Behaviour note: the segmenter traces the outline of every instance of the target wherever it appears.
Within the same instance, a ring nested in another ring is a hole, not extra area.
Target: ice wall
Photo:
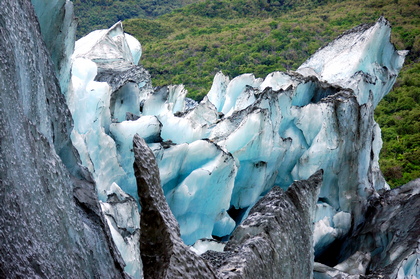
[[[231,80],[221,73],[217,74],[208,96],[198,104],[185,98],[187,93],[183,86],[170,86],[153,89],[147,71],[137,64],[141,51],[140,43],[124,33],[120,24],[86,37],[74,56],[70,89],[66,92],[67,108],[60,87],[65,91],[68,53],[71,48],[72,13],[70,1],[32,1],[36,8],[37,18],[30,1],[0,1],[0,42],[2,46],[0,53],[0,221],[0,278],[97,278],[143,278],[143,262],[147,263],[144,277],[172,278],[181,276],[189,278],[237,277],[242,278],[311,277],[313,265],[315,278],[372,278],[385,277],[396,278],[419,277],[419,181],[414,181],[395,190],[387,191],[377,163],[381,143],[380,130],[373,120],[373,108],[391,86],[402,63],[404,53],[396,51],[389,42],[389,25],[382,17],[377,23],[354,28],[318,52],[299,69],[300,74],[275,72],[260,80],[248,73]],[[195,255],[181,242],[180,235],[187,244],[201,237],[231,238],[223,251],[204,259]],[[320,168],[325,169],[320,195],[320,171],[306,181],[293,182],[307,177]],[[321,263],[313,263],[312,248]],[[346,61],[350,57],[359,57],[358,61]],[[159,163],[159,177],[154,159]],[[140,218],[139,201],[143,207]]]
[[[69,0],[31,0],[40,25],[42,37],[46,45],[53,63],[60,86],[61,90],[63,93],[67,92],[70,79],[70,73],[71,63],[70,58],[74,50],[74,46],[77,23],[73,12],[73,3]]]
[[[102,134],[96,141],[107,140],[110,145],[101,161],[112,160],[103,171],[101,166],[93,168],[94,163],[87,164],[99,182],[100,196],[105,200],[106,189],[115,182],[125,191],[135,197],[130,155],[131,143],[127,140],[137,131],[147,138],[160,166],[162,185],[169,204],[180,224],[183,240],[190,244],[203,237],[228,235],[240,219],[233,220],[228,213],[229,207],[244,212],[275,184],[286,189],[294,180],[304,179],[320,168],[327,169],[320,195],[321,203],[316,218],[320,244],[324,246],[349,230],[351,218],[357,223],[362,221],[360,211],[366,198],[378,189],[386,187],[376,162],[381,144],[379,131],[373,119],[373,109],[377,102],[391,87],[402,64],[404,54],[397,52],[389,42],[389,25],[382,17],[375,25],[355,28],[319,51],[299,68],[300,73],[315,73],[320,68],[327,73],[337,70],[341,75],[303,75],[296,73],[271,73],[263,81],[248,73],[230,80],[221,73],[217,74],[209,94],[195,108],[186,110],[185,101],[186,91],[180,87],[163,87],[155,91],[123,90],[101,74],[115,66],[118,73],[130,69],[133,59],[119,23],[108,30],[96,31],[77,42],[74,58],[83,57],[95,62],[99,76],[111,86],[113,93],[123,97],[111,97],[110,112],[99,114],[89,113],[91,119],[76,115],[85,113],[74,94],[67,96],[76,121],[90,129],[99,125],[95,135]],[[366,59],[343,71],[333,68],[335,59],[345,60],[345,52],[354,53]],[[351,86],[355,73],[369,75],[383,82],[371,83],[365,79],[358,81],[358,86]],[[80,60],[74,60],[74,77],[91,85],[94,74],[77,78]],[[92,104],[82,101],[87,107],[108,109],[106,95],[100,102],[92,100]],[[74,82],[75,92],[86,98],[93,90],[84,85],[79,88]],[[128,112],[138,116],[135,121],[121,119]],[[376,67],[389,68],[388,72],[375,72]],[[144,80],[131,85],[139,88],[145,84]],[[91,157],[101,153],[101,147],[95,154],[88,150]],[[208,197],[208,204],[201,202],[203,196]],[[79,147],[82,158],[86,152]],[[93,118],[100,120],[93,125]],[[85,138],[85,146],[91,141]],[[322,59],[329,56],[332,61]]]
[[[118,191],[123,191],[139,202],[133,171],[133,149],[131,138],[137,133],[144,138],[155,155],[166,200],[180,226],[181,237],[186,244],[192,244],[201,238],[226,238],[247,215],[252,206],[275,185],[286,190],[294,181],[306,179],[321,168],[325,170],[317,206],[313,214],[315,255],[321,259],[333,242],[340,241],[366,220],[365,211],[368,198],[387,187],[378,167],[378,158],[381,145],[380,130],[373,118],[373,110],[381,98],[391,89],[406,53],[397,51],[389,41],[390,27],[386,19],[380,18],[375,24],[361,26],[347,32],[315,54],[294,73],[273,72],[264,79],[257,79],[251,74],[245,74],[231,79],[218,72],[208,95],[199,103],[189,107],[184,86],[169,86],[153,89],[147,71],[133,64],[135,55],[130,45],[139,45],[126,38],[119,22],[108,30],[95,31],[78,42],[74,56],[72,90],[66,97],[75,119],[75,128],[72,137],[84,163],[92,173],[97,183],[98,194],[105,206]],[[127,250],[122,241],[116,241],[122,252]],[[138,257],[136,252],[126,256],[126,260]],[[121,227],[117,238],[124,239]]]
[[[141,67],[134,64],[139,62],[141,54],[141,45],[137,40],[123,32],[121,23],[117,23],[108,30],[99,30],[92,33],[76,42],[76,47],[73,56],[71,88],[66,95],[67,102],[75,123],[71,136],[72,141],[79,153],[83,164],[91,172],[96,183],[96,187],[99,198],[114,240],[126,265],[124,270],[134,278],[143,278],[142,263],[140,256],[140,220],[137,191],[137,187],[132,166],[134,160],[132,138],[137,133],[149,141],[160,140],[161,124],[155,117],[150,116],[147,123],[135,121],[136,115],[140,114],[140,96],[150,90],[150,78],[147,72]],[[133,121],[123,121],[127,117]]]

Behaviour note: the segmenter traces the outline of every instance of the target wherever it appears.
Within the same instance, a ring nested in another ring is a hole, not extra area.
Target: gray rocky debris
[[[251,210],[244,222],[236,228],[225,248],[225,252],[206,252],[203,256],[210,260],[217,268],[220,279],[221,278],[311,278],[313,269],[313,242],[312,238],[313,228],[312,216],[322,182],[323,171],[319,170],[307,180],[295,182],[285,191],[278,187],[272,188]]]
[[[136,135],[134,138],[133,143],[135,158],[134,167],[141,207],[141,230],[140,247],[144,270],[144,277],[157,279],[166,278],[189,278],[193,279],[206,278],[217,278],[210,265],[203,259],[190,250],[183,242],[180,237],[179,226],[166,201],[161,187],[158,168],[153,153],[143,139]]]
[[[335,243],[338,248],[327,251],[323,258],[329,258],[341,262],[332,268],[317,262],[314,268],[314,279],[335,278],[381,278],[392,279],[415,278],[419,274],[420,258],[419,240],[420,230],[420,178],[395,189],[380,192],[370,198],[364,212],[366,221],[360,225],[340,243]]]
[[[18,0],[14,1],[0,1],[0,80],[0,261],[0,278],[128,278],[123,271],[124,264],[113,242],[99,205],[94,185],[88,172],[79,166],[80,162],[70,142],[69,136],[72,125],[72,120],[57,80],[53,64],[49,58],[49,52],[42,39],[36,16],[30,1]]]
[[[368,199],[368,206],[365,212],[366,221],[356,229],[344,243],[339,254],[340,259],[346,258],[355,251],[362,251],[366,253],[371,253],[371,262],[368,267],[367,274],[374,276],[387,276],[390,278],[405,278],[417,274],[418,270],[420,255],[419,245],[420,227],[420,178],[400,187],[381,193]]]

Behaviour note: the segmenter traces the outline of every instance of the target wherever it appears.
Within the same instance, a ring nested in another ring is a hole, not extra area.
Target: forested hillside
[[[203,0],[154,19],[146,18],[124,20],[125,30],[138,38],[143,45],[143,54],[141,62],[151,72],[154,86],[183,83],[189,91],[189,97],[199,100],[209,91],[215,73],[220,71],[232,77],[245,73],[253,73],[258,77],[265,77],[268,73],[278,70],[283,71],[294,70],[320,47],[332,40],[342,32],[362,23],[374,23],[382,14],[390,21],[393,29],[392,40],[398,49],[409,49],[410,53],[394,89],[378,106],[375,117],[382,129],[384,144],[380,161],[382,170],[391,186],[397,186],[420,176],[420,109],[419,105],[420,93],[420,2],[416,0],[346,0],[340,1],[292,0]],[[110,1],[113,3],[125,1]]]
[[[108,28],[118,21],[133,18],[153,18],[168,13],[174,9],[193,3],[201,0],[73,0],[76,15],[79,19],[79,25],[77,33],[78,38],[83,36],[94,30]]]

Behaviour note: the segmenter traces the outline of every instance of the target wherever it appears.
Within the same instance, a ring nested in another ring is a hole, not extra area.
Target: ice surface
[[[70,110],[73,116],[75,127],[71,135],[73,143],[78,150],[83,163],[91,172],[95,179],[99,196],[102,201],[106,201],[106,193],[114,182],[118,183],[126,175],[117,159],[117,152],[114,140],[107,134],[111,120],[110,111],[110,96],[111,92],[109,84],[93,81],[96,74],[97,68],[95,63],[89,60],[82,58],[77,58],[73,64],[72,89],[67,96],[67,102]]]
[[[140,115],[140,109],[138,104],[140,103],[139,96],[139,88],[137,84],[132,82],[128,82],[122,87],[117,91],[112,93],[110,107],[111,113],[111,117],[114,122],[121,122],[125,120],[128,112],[135,115]]]
[[[281,72],[275,72],[268,74],[266,78],[264,80],[259,86],[260,90],[264,90],[264,89],[269,87],[273,90],[277,91],[281,89],[286,90],[289,86],[293,85],[296,86],[296,83],[293,83],[293,80],[291,76],[285,73]]]
[[[255,101],[251,88],[257,87],[261,84],[262,80],[260,79],[256,79],[253,74],[243,74],[243,75],[236,77],[228,84],[226,89],[225,100],[222,107],[221,112],[227,116],[231,115],[235,111],[242,110],[251,104]]]
[[[114,241],[126,265],[123,269],[134,278],[143,278],[143,269],[139,247],[138,243],[140,242],[140,218],[137,203],[133,198],[120,189],[118,185],[114,183],[111,187],[108,193],[108,198],[107,202],[101,202],[101,208],[104,213]]]
[[[151,142],[160,138],[161,124],[155,116],[143,116],[135,121],[124,121],[120,123],[112,123],[110,126],[110,132],[114,140],[117,147],[117,154],[118,164],[121,166],[125,173],[123,178],[119,182],[119,184],[128,194],[137,199],[137,187],[134,178],[134,172],[132,167],[134,160],[132,148],[133,148],[131,139],[137,134],[144,138],[146,141]]]
[[[155,153],[161,173],[162,186],[169,205],[180,225],[181,233],[184,242],[188,244],[192,244],[198,239],[207,237],[211,237],[212,233],[221,237],[229,234],[234,229],[235,223],[226,213],[230,206],[230,199],[236,173],[236,167],[234,159],[231,155],[226,153],[213,143],[209,141],[202,140],[187,144],[176,145],[166,149],[161,149]]]
[[[72,1],[66,0],[31,0],[35,10],[40,26],[43,39],[50,53],[50,56],[53,62],[62,93],[67,93],[70,77],[71,63],[70,58],[74,50],[74,46],[77,23],[74,17],[73,10],[74,10]]]
[[[403,279],[407,278],[411,279],[415,279],[419,278],[420,272],[420,253],[419,248],[417,252],[418,253],[414,253],[407,258],[407,259],[403,261],[400,267],[399,267],[396,279]]]
[[[333,267],[336,269],[344,272],[348,274],[353,275],[365,274],[369,263],[370,263],[371,257],[370,253],[369,252],[365,253],[360,251],[357,251],[345,261]]]
[[[325,80],[334,84],[338,84],[343,87],[353,89],[357,96],[359,103],[363,104],[368,102],[370,91],[373,93],[373,103],[375,107],[378,103],[390,90],[392,85],[395,81],[397,75],[403,64],[405,56],[408,52],[396,51],[394,46],[390,42],[390,34],[391,30],[389,22],[382,17],[373,25],[361,25],[349,31],[320,50],[319,50],[308,60],[299,67],[297,71],[305,75],[314,75],[321,80]]]
[[[123,30],[122,23],[118,22],[109,29],[94,31],[76,41],[75,48],[73,55],[73,59],[80,58],[87,58],[97,63],[101,68],[115,69],[126,69],[134,64],[138,64],[142,52],[140,43],[132,36],[124,33]]]
[[[101,200],[105,203],[113,183],[138,200],[132,167],[132,138],[136,133],[144,137],[154,153],[159,168],[163,191],[170,207],[180,226],[181,237],[185,243],[192,244],[202,238],[228,236],[256,202],[276,184],[286,190],[293,181],[306,179],[320,168],[325,170],[320,196],[320,202],[314,215],[315,228],[314,233],[316,254],[321,254],[335,241],[345,236],[351,228],[364,222],[363,210],[369,197],[386,186],[378,166],[378,156],[381,146],[380,131],[373,119],[373,110],[377,103],[392,86],[405,55],[397,52],[389,42],[389,25],[381,18],[375,25],[355,29],[319,51],[299,68],[298,73],[271,73],[264,79],[257,79],[251,74],[244,74],[231,80],[221,73],[216,74],[208,95],[197,105],[189,107],[186,101],[187,90],[181,85],[160,87],[152,91],[147,73],[132,66],[136,62],[132,51],[140,46],[125,35],[119,22],[108,30],[96,31],[82,39],[76,45],[73,70],[73,94],[68,96],[69,105],[75,116],[75,130],[73,138],[84,163],[93,173]],[[94,81],[95,75],[105,84]],[[76,99],[85,103],[77,106]]]
[[[338,240],[345,236],[349,231],[351,227],[351,214],[346,212],[341,211],[337,212],[333,207],[325,203],[318,203],[315,213],[314,236],[314,240],[315,256],[317,256],[323,252],[328,246],[336,240]]]
[[[226,244],[221,242],[216,241],[212,239],[201,239],[197,241],[196,241],[194,245],[192,247],[191,245],[191,250],[197,254],[200,255],[210,250],[212,251],[223,252],[224,248]]]
[[[135,38],[129,34],[125,33],[124,35],[131,52],[133,59],[133,63],[137,65],[139,63],[142,53],[142,47],[139,41]]]
[[[133,55],[131,51],[138,54],[139,49],[135,50],[136,44],[131,41],[132,49],[127,48],[122,30],[118,24],[106,31],[98,31],[81,39],[73,57],[71,88],[67,94],[67,102],[72,113],[75,127],[71,135],[73,143],[80,155],[83,165],[87,167],[92,174],[96,184],[98,196],[102,202],[101,206],[104,213],[113,238],[126,265],[124,270],[134,278],[143,278],[139,244],[140,232],[137,189],[132,166],[134,161],[132,149],[132,137],[137,133],[151,140],[160,140],[161,123],[153,116],[144,116],[135,121],[124,121],[128,115],[140,115],[139,97],[142,91],[138,84],[131,82],[125,83],[118,87],[113,84],[95,81],[96,76],[103,68],[115,66],[120,69],[122,65],[129,68]],[[112,50],[110,55],[103,59],[97,58],[102,49]]]
[[[223,107],[225,100],[226,93],[227,87],[230,81],[229,77],[225,76],[222,72],[219,72],[215,75],[212,86],[210,90],[207,95],[208,100],[215,106],[217,111],[221,111]]]

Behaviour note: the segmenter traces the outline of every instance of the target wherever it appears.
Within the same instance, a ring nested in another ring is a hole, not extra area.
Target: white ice
[[[306,179],[320,168],[324,169],[324,180],[320,195],[320,201],[315,217],[315,250],[321,250],[348,231],[353,221],[355,226],[364,220],[358,213],[369,195],[386,186],[378,168],[378,155],[382,144],[379,128],[373,119],[373,108],[392,86],[405,55],[395,51],[389,40],[389,26],[381,19],[373,27],[348,34],[322,49],[300,67],[297,73],[271,73],[264,79],[255,78],[251,73],[231,79],[220,73],[216,74],[210,92],[194,109],[187,108],[185,99],[187,92],[182,85],[158,88],[152,92],[141,91],[142,84],[127,84],[115,95],[108,84],[93,81],[99,65],[109,69],[135,63],[142,47],[123,33],[121,24],[116,24],[109,30],[97,31],[77,42],[74,56],[72,85],[74,90],[66,97],[74,118],[75,128],[72,139],[81,156],[83,163],[93,174],[104,209],[111,215],[116,213],[105,204],[116,188],[114,184],[137,200],[136,186],[132,168],[132,136],[137,133],[144,137],[156,156],[165,197],[180,226],[181,235],[185,243],[192,244],[201,238],[222,237],[230,234],[237,223],[228,213],[230,208],[246,211],[275,184],[286,189],[294,180]],[[123,121],[127,112],[140,116],[138,120]],[[132,252],[127,260],[135,256]]]
[[[127,112],[140,115],[140,86],[134,83],[127,83],[116,92],[112,92],[112,87],[108,83],[93,81],[100,68],[114,68],[129,67],[138,61],[141,55],[141,47],[137,40],[123,33],[121,23],[117,23],[111,29],[96,31],[81,39],[76,44],[76,49],[73,55],[72,76],[70,88],[66,95],[68,106],[73,116],[74,126],[71,136],[73,144],[79,152],[83,165],[87,167],[92,174],[95,181],[99,198],[114,241],[117,246],[126,265],[124,270],[134,278],[143,278],[139,244],[140,231],[139,230],[140,218],[138,207],[137,187],[135,182],[132,165],[134,159],[131,152],[133,135],[137,133],[146,138],[154,139],[160,137],[161,124],[154,116],[142,117],[136,121],[124,121]],[[120,123],[113,123],[116,119],[120,119]]]
[[[197,254],[200,255],[210,250],[212,251],[223,252],[224,246],[225,248],[225,243],[214,241],[216,240],[210,239],[199,239],[194,245],[190,247],[191,250]]]
[[[338,38],[320,50],[298,68],[298,72],[304,75],[314,75],[321,80],[325,80],[334,84],[353,89],[356,93],[360,104],[367,103],[369,98],[369,91],[371,90],[374,98],[373,103],[375,107],[382,98],[386,94],[390,91],[392,85],[395,81],[397,75],[403,64],[406,51],[396,51],[394,46],[390,42],[390,35],[391,29],[389,23],[382,16],[374,25],[361,31],[359,27]]]

